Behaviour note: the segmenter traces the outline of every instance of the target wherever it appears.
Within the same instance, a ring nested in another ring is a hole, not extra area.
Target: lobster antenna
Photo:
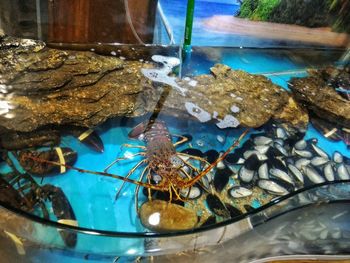
[[[247,134],[249,130],[250,129],[246,129],[234,143],[219,157],[209,166],[203,171],[195,177],[185,183],[184,187],[188,187],[192,185],[198,181],[204,176],[214,167],[221,161],[235,148],[239,145],[241,141]]]

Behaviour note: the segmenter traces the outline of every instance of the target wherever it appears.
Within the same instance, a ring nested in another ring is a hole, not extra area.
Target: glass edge
[[[330,182],[323,182],[325,183],[311,185],[309,186],[290,193],[284,196],[277,197],[272,201],[258,208],[244,214],[212,225],[181,231],[177,231],[165,233],[147,232],[139,233],[141,232],[119,232],[104,230],[93,229],[82,227],[76,226],[72,226],[45,219],[27,212],[10,206],[0,201],[0,206],[19,216],[23,217],[35,223],[44,224],[44,225],[70,231],[78,232],[84,234],[115,237],[140,238],[150,238],[148,237],[156,238],[177,236],[194,234],[207,231],[226,226],[247,218],[280,203],[301,193],[317,188],[327,185],[333,185],[346,183],[350,183],[350,179],[348,180],[337,180]],[[284,211],[283,213],[286,213],[294,209],[289,209],[288,211]],[[310,203],[307,205],[311,205],[314,203]]]

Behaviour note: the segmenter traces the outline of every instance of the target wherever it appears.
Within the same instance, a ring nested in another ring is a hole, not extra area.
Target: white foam
[[[225,115],[224,119],[223,120],[219,119],[218,118],[219,122],[215,124],[221,129],[232,127],[233,128],[237,127],[240,123],[234,116],[230,115]]]
[[[235,105],[232,105],[231,108],[230,108],[233,113],[236,113],[240,111],[240,108]]]
[[[194,87],[196,86],[198,82],[195,80],[191,80],[187,83],[191,86]]]
[[[157,62],[162,64],[162,67],[158,69],[141,69],[141,71],[145,77],[146,77],[155,82],[157,82],[169,85],[180,92],[183,97],[188,89],[179,86],[176,81],[176,77],[168,76],[172,71],[172,69],[180,64],[180,60],[178,58],[174,57],[169,57],[158,55],[153,55],[152,58],[153,61]]]
[[[171,70],[167,73],[170,73],[172,69],[180,64],[180,60],[178,58],[174,57],[169,57],[158,55],[153,55],[152,58],[153,61],[163,64],[163,65],[167,70]]]
[[[185,107],[188,113],[193,116],[197,118],[200,122],[206,122],[210,120],[211,118],[211,114],[206,111],[205,110],[201,108],[197,105],[191,102],[186,102],[185,105]]]

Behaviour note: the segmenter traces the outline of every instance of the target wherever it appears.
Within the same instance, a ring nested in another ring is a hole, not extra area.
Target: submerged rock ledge
[[[350,102],[339,94],[335,89],[340,87],[339,83],[345,82],[343,89],[349,89],[350,74],[344,70],[339,70],[335,68],[326,68],[326,69],[310,71],[310,76],[302,78],[294,78],[290,80],[289,86],[298,102],[305,106],[308,110],[320,118],[332,123],[334,123],[343,127],[350,128]]]
[[[211,74],[193,77],[191,82],[185,80],[176,79],[178,85],[187,89],[186,96],[182,96],[176,90],[165,84],[155,83],[145,77],[141,72],[141,68],[156,68],[154,64],[137,61],[128,61],[112,56],[104,56],[86,51],[72,51],[47,48],[43,42],[3,37],[0,41],[0,83],[1,89],[0,98],[2,105],[0,112],[0,132],[9,131],[29,132],[45,126],[56,126],[69,125],[89,127],[94,127],[113,117],[120,116],[134,117],[143,115],[156,109],[172,115],[184,117],[193,117],[186,111],[185,102],[197,105],[218,120],[223,119],[228,115],[233,115],[244,127],[258,127],[273,118],[304,128],[308,121],[308,116],[295,102],[288,92],[279,87],[263,76],[253,75],[243,71],[233,70],[226,66],[218,64],[211,68]]]

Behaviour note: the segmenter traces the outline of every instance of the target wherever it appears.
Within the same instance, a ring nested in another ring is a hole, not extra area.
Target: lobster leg
[[[181,140],[173,144],[174,146],[175,147],[188,141],[188,138],[184,136],[180,135],[172,134],[173,137],[177,137],[181,139]]]
[[[173,186],[175,185],[171,184],[169,186],[169,203],[171,202],[172,198],[172,190],[173,190],[175,194],[177,199],[184,202],[187,201],[182,198],[181,197],[178,192],[178,190]]]
[[[63,166],[69,169],[74,170],[81,173],[86,173],[103,176],[109,177],[124,181],[138,185],[153,189],[163,191],[167,189],[163,186],[159,186],[148,183],[140,182],[135,180],[129,179],[119,175],[105,172],[102,172],[85,169],[75,167],[70,165],[64,164],[57,162],[45,160],[39,159],[41,158],[32,157],[28,157],[26,158],[34,160],[38,162],[47,163],[59,166]]]
[[[181,172],[183,172],[186,176],[189,180],[190,179],[193,178],[182,168],[180,168]],[[204,190],[208,192],[207,188],[201,183],[203,182],[198,182],[198,183],[203,189]],[[188,191],[188,195],[190,192],[191,191]]]
[[[241,141],[247,134],[249,130],[250,129],[246,129],[234,143],[218,158],[211,164],[200,173],[198,174],[190,180],[186,182],[183,186],[183,187],[187,187],[191,186],[201,179],[204,176],[212,169],[221,161],[235,148],[239,145]]]
[[[137,145],[127,144],[123,144],[122,143],[121,148],[125,147],[130,148],[139,148],[145,150],[146,150],[146,147],[144,146]]]
[[[127,180],[135,171],[135,170],[147,161],[145,158],[144,160],[142,160],[135,165],[129,172],[125,177]],[[126,182],[127,181],[123,181],[122,185],[121,185],[116,194],[115,199],[115,201],[118,197],[123,187]]]
[[[43,202],[39,202],[39,204],[38,204],[42,211],[43,215],[43,216],[45,219],[49,219],[49,213],[44,203]]]
[[[122,157],[118,158],[108,165],[104,170],[104,172],[106,172],[114,165],[120,161],[129,159],[139,155],[144,156],[145,154],[144,152],[140,152],[140,153],[133,154],[127,157]]]
[[[141,185],[137,185],[135,191],[135,203],[136,213],[139,214],[138,203],[138,197],[140,186]],[[146,172],[149,168],[147,165],[142,172],[139,178],[139,181],[142,181],[144,177]],[[148,173],[149,174],[150,174],[149,170]]]
[[[184,160],[183,159],[184,164],[191,168],[195,173],[199,173],[199,169],[192,165],[191,163]]]
[[[184,153],[177,153],[178,155],[191,158],[195,160],[197,160],[204,163],[208,165],[210,165],[210,164],[206,159],[196,156],[191,155]],[[184,162],[187,164],[185,160]]]

